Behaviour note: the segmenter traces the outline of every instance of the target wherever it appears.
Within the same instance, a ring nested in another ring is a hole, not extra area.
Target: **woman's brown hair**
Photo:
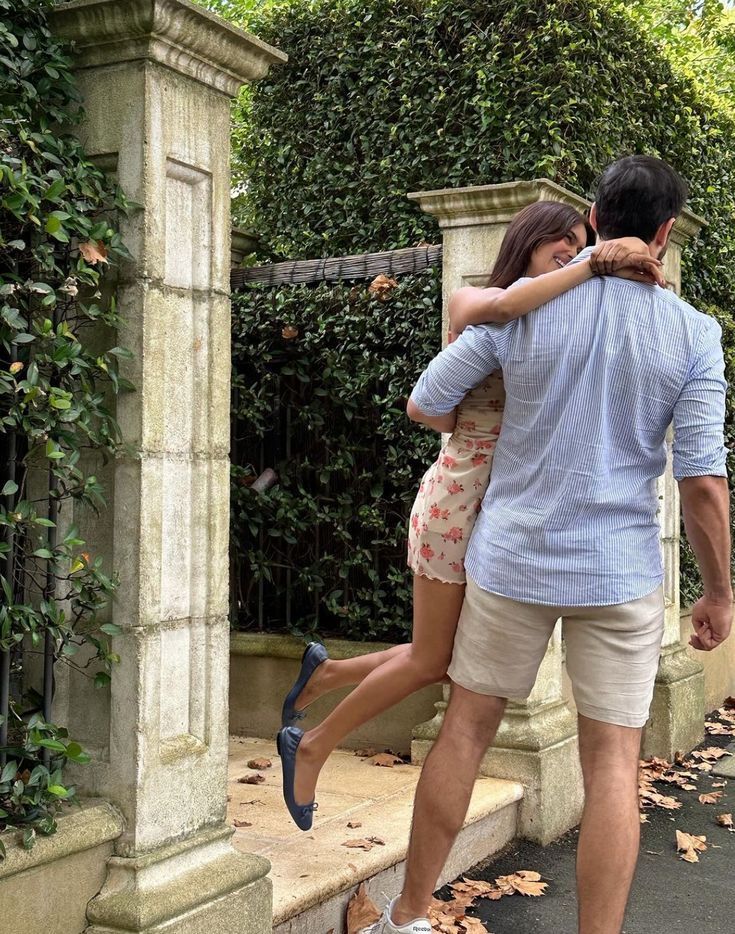
[[[562,238],[574,227],[581,223],[585,224],[587,231],[587,245],[593,245],[595,241],[595,234],[586,219],[575,209],[565,203],[550,201],[538,201],[522,209],[512,220],[503,239],[495,265],[489,279],[488,287],[507,288],[514,282],[526,275],[533,253],[539,246]]]

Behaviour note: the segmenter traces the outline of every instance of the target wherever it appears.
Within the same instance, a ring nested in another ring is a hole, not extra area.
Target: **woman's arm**
[[[571,263],[564,268],[540,275],[507,289],[466,287],[460,288],[450,298],[448,311],[453,335],[459,334],[469,325],[485,323],[503,323],[524,315],[569,290],[594,277],[592,257]],[[642,241],[640,250],[621,250],[615,261],[615,272],[625,268],[637,269],[642,272],[640,281],[657,282],[662,285],[661,263],[647,253],[642,253]]]

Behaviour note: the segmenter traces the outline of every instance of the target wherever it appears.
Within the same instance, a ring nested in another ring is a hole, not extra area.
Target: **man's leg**
[[[577,874],[579,917],[579,934],[620,934],[639,849],[640,827],[638,796],[638,764],[642,730],[593,720],[579,715],[579,736],[580,756],[584,779],[585,801],[577,854]]]
[[[392,921],[399,925],[425,915],[439,876],[466,815],[473,787],[483,755],[494,737],[503,715],[506,699],[475,693],[452,683],[450,700],[439,735],[424,765],[417,788],[403,892],[393,907]]]

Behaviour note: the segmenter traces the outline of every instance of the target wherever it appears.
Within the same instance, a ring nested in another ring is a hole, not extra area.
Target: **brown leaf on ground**
[[[356,872],[358,871],[358,867],[354,864],[352,863],[348,863],[348,869],[349,867],[352,871]]]
[[[272,767],[272,760],[265,758],[255,758],[248,761],[247,764],[248,768],[259,770],[264,770]]]
[[[368,836],[366,839],[370,842],[376,845],[384,846],[386,841],[377,836]]]
[[[233,825],[237,828],[246,827],[251,827],[253,823],[235,818],[233,821]]]
[[[468,934],[488,934],[487,930],[482,922],[479,918],[465,916],[461,919],[460,924]]]
[[[732,755],[727,750],[719,747],[709,747],[703,750],[694,750],[691,754],[692,758],[703,761],[716,761],[722,757],[728,755]]]
[[[641,812],[639,814],[640,822],[641,824],[650,822],[649,821],[648,817],[645,813]]]
[[[347,934],[356,934],[364,928],[374,923],[380,918],[381,914],[377,907],[367,894],[365,884],[361,883],[357,890],[348,903],[346,920],[347,928]]]
[[[520,870],[513,874],[499,877],[495,881],[502,893],[511,895],[517,893],[526,896],[532,896],[537,897],[545,894],[548,883],[542,882],[539,874],[535,872]]]
[[[706,724],[706,732],[711,735],[722,735],[731,736],[735,735],[735,724],[730,724],[718,722],[711,722]]]
[[[648,782],[642,782],[639,786],[639,799],[641,807],[659,807],[663,809],[672,810],[681,808],[682,803],[672,796],[666,796],[659,793]]]
[[[693,784],[685,784],[681,786],[683,790],[692,791],[697,790],[697,786]]]
[[[729,696],[723,701],[723,707],[727,709],[735,709],[735,697]]]
[[[373,842],[365,838],[357,839],[345,841],[340,845],[350,848],[357,848],[369,851],[374,846]]]
[[[698,853],[706,851],[706,835],[699,836],[690,834],[676,829],[676,836],[677,849],[681,859],[690,862],[699,862]]]
[[[376,755],[376,750],[371,747],[369,748],[365,748],[357,749],[354,754],[357,757],[364,758],[368,758],[372,757]]]
[[[433,929],[441,934],[461,934],[461,930],[458,924],[458,917],[464,916],[465,905],[458,911],[456,904],[452,902],[445,902],[433,898],[428,911],[428,917]]]
[[[87,264],[94,265],[100,262],[107,263],[108,261],[107,256],[108,252],[105,244],[101,241],[88,241],[79,245],[79,251]]]
[[[716,804],[723,795],[723,792],[712,792],[700,794],[698,799],[701,804]]]
[[[499,899],[503,895],[499,891],[496,885],[482,880],[473,880],[465,877],[462,881],[452,884],[450,887],[455,896],[469,896],[473,898],[487,898],[493,900]]]
[[[374,766],[387,767],[392,768],[396,764],[401,765],[405,764],[401,758],[390,753],[380,753],[365,761],[367,761]]]
[[[265,782],[265,776],[259,773],[254,772],[238,778],[238,783],[245,784],[259,784]]]
[[[291,325],[288,325],[282,328],[282,335],[283,339],[288,340],[292,340],[296,338],[299,333],[298,329]]]
[[[719,825],[728,829],[732,831],[735,830],[735,826],[733,823],[733,818],[732,813],[723,813],[725,814],[718,815],[716,819],[718,824]]]
[[[727,783],[726,781],[723,781],[719,782],[713,782],[712,784],[712,788],[715,788],[726,787]]]
[[[355,829],[361,827],[362,823],[359,821],[350,821],[347,823],[347,827],[351,829]]]

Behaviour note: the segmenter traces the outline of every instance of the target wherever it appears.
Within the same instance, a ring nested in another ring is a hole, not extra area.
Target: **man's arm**
[[[691,609],[694,632],[689,642],[694,648],[709,651],[724,641],[730,634],[733,606],[730,560],[729,494],[725,468],[726,451],[723,441],[726,383],[724,377],[724,361],[720,342],[721,330],[713,319],[709,319],[703,329],[690,373],[674,410],[674,475],[679,482],[685,528],[696,557],[704,585],[704,595]]]
[[[440,431],[453,431],[454,410],[468,392],[477,386],[492,372],[501,367],[501,356],[514,326],[513,322],[502,326],[468,327],[459,337],[434,358],[418,380],[407,405],[407,414],[412,420],[420,422]]]
[[[692,624],[695,631],[689,642],[696,649],[708,651],[716,647],[727,638],[730,632],[733,610],[733,599],[730,573],[730,558],[731,546],[729,520],[729,495],[727,478],[714,476],[683,478],[679,484],[684,522],[688,539],[696,556],[704,587],[704,594],[692,609]]]

